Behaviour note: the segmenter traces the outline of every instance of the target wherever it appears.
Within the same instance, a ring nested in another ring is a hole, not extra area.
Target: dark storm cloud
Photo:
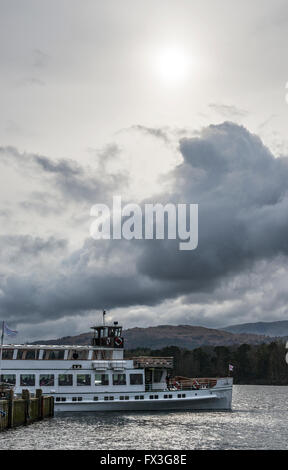
[[[89,239],[85,243],[82,249],[69,256],[64,256],[58,268],[54,272],[18,270],[17,274],[9,273],[0,277],[2,295],[0,304],[2,314],[9,315],[12,321],[24,321],[28,323],[50,318],[59,318],[65,315],[73,315],[86,310],[94,309],[111,308],[116,305],[127,306],[136,303],[157,304],[159,297],[159,291],[157,283],[136,275],[130,270],[126,271],[125,265],[128,261],[131,265],[133,260],[127,255],[128,243],[125,248],[119,242],[118,247],[112,246],[104,241],[99,246]],[[103,262],[101,267],[95,262],[102,257]]]
[[[245,128],[229,122],[220,125],[207,127],[198,137],[180,139],[179,148],[183,161],[169,175],[171,192],[161,194],[157,199],[143,202],[150,202],[199,204],[199,245],[195,251],[179,251],[179,240],[96,241],[87,239],[82,248],[59,259],[59,267],[51,277],[51,271],[42,271],[37,278],[33,272],[2,274],[0,308],[16,319],[23,319],[27,322],[47,318],[58,318],[94,309],[110,308],[137,305],[155,305],[166,299],[176,298],[180,295],[204,301],[202,294],[207,292],[211,299],[211,293],[263,260],[268,263],[278,256],[285,258],[288,253],[287,233],[288,229],[288,161],[284,158],[275,158],[258,137],[248,132]],[[33,157],[33,161],[47,173],[59,176],[61,182],[63,174],[68,179],[89,183],[89,177],[77,166],[68,162],[54,163],[42,157]],[[225,299],[224,287],[219,297]],[[234,299],[232,288],[229,299]]]
[[[166,197],[168,202],[199,203],[199,246],[195,251],[183,252],[177,251],[177,244],[172,241],[165,243],[146,244],[145,253],[138,260],[138,268],[141,273],[153,278],[174,280],[177,286],[179,280],[189,279],[191,291],[208,288],[224,276],[238,272],[252,265],[256,260],[270,258],[280,253],[288,254],[287,232],[288,228],[288,160],[284,158],[275,159],[259,138],[251,134],[244,128],[228,122],[217,126],[211,126],[203,132],[201,138],[181,139],[179,148],[184,160],[173,173],[174,193]]]

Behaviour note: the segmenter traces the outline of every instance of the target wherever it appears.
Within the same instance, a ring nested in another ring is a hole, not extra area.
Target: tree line
[[[126,351],[126,357],[129,358],[137,356],[153,356],[158,357],[164,356],[174,357],[174,367],[173,374],[188,377],[226,377],[229,373],[229,364],[233,365],[233,371],[229,374],[234,377],[234,383],[239,384],[282,385],[288,385],[288,365],[285,359],[287,352],[284,341],[277,341],[266,344],[256,345],[243,344],[238,346],[219,346],[213,347],[209,346],[205,346],[191,350],[179,348],[175,346],[171,346],[156,350],[146,349],[140,348]]]

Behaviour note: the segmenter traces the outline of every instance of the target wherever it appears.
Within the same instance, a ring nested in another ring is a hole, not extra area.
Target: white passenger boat
[[[181,377],[172,377],[173,357],[136,357],[132,359],[124,359],[124,340],[122,336],[122,328],[115,321],[113,325],[92,326],[93,334],[90,346],[70,345],[2,345],[1,382],[14,385],[14,394],[21,394],[23,389],[28,389],[32,394],[40,387],[45,394],[54,396],[55,412],[84,412],[138,410],[231,410],[233,380],[231,377],[210,379],[188,379]]]

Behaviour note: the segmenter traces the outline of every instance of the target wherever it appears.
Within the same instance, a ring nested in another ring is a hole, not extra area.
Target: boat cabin
[[[94,331],[94,335],[92,339],[92,346],[102,347],[109,348],[118,348],[122,349],[124,346],[124,340],[122,336],[122,327],[118,326],[118,322],[114,322],[114,324],[109,326],[110,325],[95,326],[90,328]]]

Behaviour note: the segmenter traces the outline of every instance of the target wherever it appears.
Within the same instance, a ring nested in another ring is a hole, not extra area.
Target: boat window
[[[109,350],[94,350],[93,352],[92,359],[95,360],[112,360],[113,358],[113,351]]]
[[[48,349],[50,350],[44,350],[43,359],[46,360],[63,360],[64,358],[64,350],[52,350]]]
[[[20,377],[20,386],[35,386],[35,375],[33,374],[21,374]]]
[[[98,401],[98,396],[94,396],[94,401]]]
[[[73,375],[71,374],[59,374],[58,377],[58,385],[61,386],[72,386],[73,384]]]
[[[39,358],[39,350],[27,349],[19,349],[17,352],[17,360],[34,360]]]
[[[130,385],[142,385],[143,383],[143,375],[141,374],[130,374]]]
[[[162,378],[163,372],[162,370],[156,370],[158,369],[154,370],[154,382],[156,383],[160,383]]]
[[[13,359],[13,349],[3,349],[2,352],[2,359],[4,360],[9,359]]]
[[[69,350],[68,355],[68,360],[87,360],[88,358],[88,351],[86,350]]]
[[[100,336],[101,338],[109,336],[108,335],[108,327],[104,327],[106,328],[101,328],[100,332]]]
[[[99,374],[95,374],[95,382],[94,380],[95,386],[100,386],[109,385],[109,378],[108,374],[104,374],[100,373]]]
[[[91,384],[91,375],[89,374],[78,374],[77,377],[77,386],[90,386]]]
[[[126,374],[120,373],[117,373],[113,374],[113,385],[126,385]]]
[[[54,375],[50,374],[41,374],[39,380],[39,386],[54,386]]]
[[[16,385],[16,375],[12,374],[2,374],[1,377],[0,381],[6,384]]]

